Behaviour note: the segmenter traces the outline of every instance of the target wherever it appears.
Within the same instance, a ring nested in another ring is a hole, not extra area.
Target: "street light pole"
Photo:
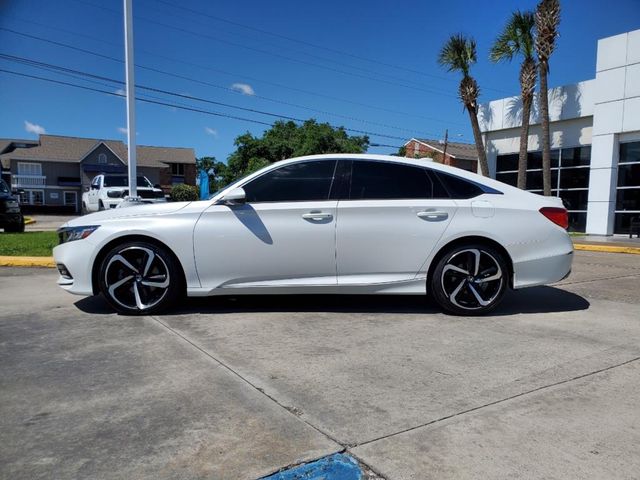
[[[129,201],[137,201],[137,177],[136,144],[135,107],[134,54],[133,27],[132,0],[124,0],[124,20],[125,42],[125,63],[126,97],[127,119],[128,162]]]

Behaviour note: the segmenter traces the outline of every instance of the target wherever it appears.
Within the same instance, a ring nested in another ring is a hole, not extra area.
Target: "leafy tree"
[[[459,96],[463,104],[469,115],[475,141],[481,173],[484,177],[489,175],[487,159],[477,117],[478,109],[478,99],[480,90],[476,81],[470,74],[470,67],[477,62],[476,43],[473,38],[468,38],[461,34],[457,34],[450,37],[441,50],[438,57],[438,63],[449,71],[457,71],[462,73],[463,77],[459,86]]]
[[[362,153],[366,151],[369,145],[369,138],[365,136],[349,136],[343,127],[336,128],[326,123],[318,123],[313,118],[299,125],[291,121],[278,121],[260,137],[256,137],[248,132],[237,137],[234,143],[237,148],[229,157],[223,176],[224,183],[227,184],[274,162],[293,157],[316,154],[333,153]]]
[[[551,196],[551,161],[549,124],[548,85],[549,59],[555,49],[560,19],[560,5],[559,0],[541,0],[536,9],[535,16],[536,35],[535,46],[538,59],[538,68],[540,79],[540,90],[539,95],[542,130],[542,158],[544,195]]]
[[[537,72],[537,65],[534,57],[535,51],[534,29],[535,25],[535,16],[533,12],[525,12],[515,11],[495,41],[490,52],[490,58],[493,62],[506,61],[511,61],[516,54],[522,56],[522,62],[519,75],[522,103],[522,124],[521,128],[517,183],[517,188],[526,189],[526,178],[528,143],[528,138],[531,108],[533,99]]]
[[[203,157],[196,160],[198,172],[203,171],[208,173],[209,171],[213,170],[213,175],[209,175],[210,179],[209,186],[209,193],[217,191],[225,185],[224,181],[227,165],[222,162],[217,161],[215,157]]]

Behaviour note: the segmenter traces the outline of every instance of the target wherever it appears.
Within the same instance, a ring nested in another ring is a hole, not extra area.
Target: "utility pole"
[[[446,129],[445,132],[444,143],[443,152],[442,163],[445,164],[446,164],[446,155],[448,143],[448,129]]]
[[[132,4],[132,0],[124,0],[124,21],[125,43],[125,64],[127,127],[128,155],[128,165],[129,201],[134,202],[138,202],[137,189],[137,174],[136,143],[135,104],[134,56],[133,25]]]

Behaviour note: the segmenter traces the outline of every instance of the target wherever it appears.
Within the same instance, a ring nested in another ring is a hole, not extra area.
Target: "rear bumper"
[[[573,251],[557,255],[514,263],[514,276],[513,285],[515,289],[533,286],[551,284],[560,281],[569,276],[571,270],[573,258]]]

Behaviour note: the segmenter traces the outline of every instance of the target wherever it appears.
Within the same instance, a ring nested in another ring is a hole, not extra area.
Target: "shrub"
[[[198,190],[195,186],[184,184],[178,184],[173,187],[170,194],[171,200],[176,202],[183,201],[195,201],[199,199],[199,195]]]

